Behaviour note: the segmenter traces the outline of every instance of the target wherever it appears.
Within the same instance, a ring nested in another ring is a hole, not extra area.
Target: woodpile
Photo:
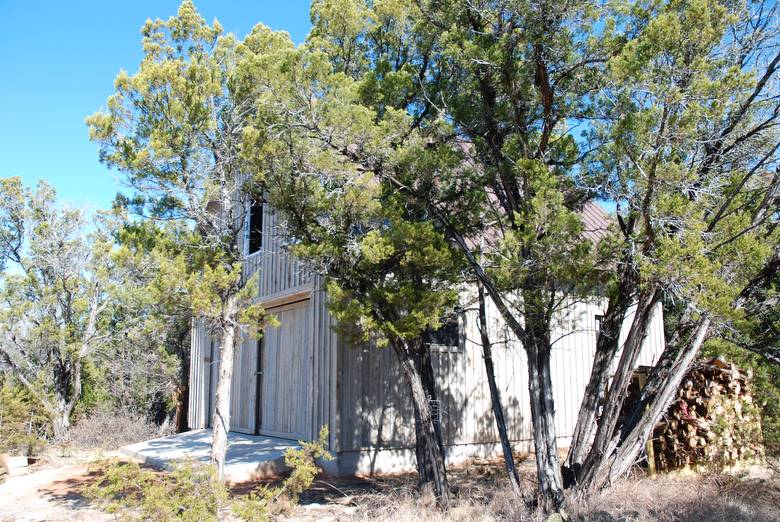
[[[744,372],[732,364],[717,358],[696,364],[684,378],[677,397],[663,418],[655,428],[651,451],[648,444],[649,455],[658,470],[668,470],[692,466],[724,467],[761,460],[764,454],[761,432],[760,413],[753,400],[750,390],[751,371]]]

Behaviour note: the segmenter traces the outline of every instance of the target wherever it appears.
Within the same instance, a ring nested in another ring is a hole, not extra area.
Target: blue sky
[[[49,0],[45,2],[26,0],[0,0],[0,19],[4,22],[0,35],[0,177],[21,176],[27,185],[32,186],[40,179],[45,179],[55,187],[62,198],[73,204],[99,208],[107,208],[121,187],[115,174],[99,163],[96,146],[89,142],[84,118],[101,108],[112,91],[113,79],[120,68],[135,72],[141,58],[140,29],[147,18],[167,18],[176,12],[180,0],[133,0],[121,2],[90,0]],[[296,43],[302,42],[309,30],[309,0],[288,0],[281,2],[266,0],[217,1],[195,0],[196,6],[209,22],[216,17],[227,32],[243,36],[257,23],[261,22],[275,29],[288,31]]]

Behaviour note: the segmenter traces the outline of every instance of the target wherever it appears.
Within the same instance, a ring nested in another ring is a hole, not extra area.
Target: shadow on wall
[[[341,474],[386,472],[389,461],[392,466],[407,467],[414,466],[413,450],[415,441],[413,411],[408,387],[392,349],[372,346],[354,347],[341,346],[339,352],[341,372],[340,402],[340,449],[343,455],[339,464]],[[440,414],[445,444],[449,446],[468,444],[490,444],[491,451],[499,441],[494,419],[482,354],[481,346],[466,341],[457,349],[434,351],[432,360],[438,391],[436,407]],[[528,438],[528,420],[521,405],[522,391],[526,386],[521,367],[516,365],[516,354],[506,347],[498,345],[494,347],[498,383],[511,440],[520,440]],[[384,465],[378,464],[381,453]]]

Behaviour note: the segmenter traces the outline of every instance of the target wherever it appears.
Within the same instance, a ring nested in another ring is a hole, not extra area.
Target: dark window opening
[[[262,246],[263,207],[262,201],[253,200],[250,206],[249,219],[249,249],[248,253],[252,254],[260,251]]]
[[[460,327],[457,314],[442,321],[441,326],[435,330],[428,328],[423,334],[423,342],[431,347],[432,351],[449,352],[454,351],[458,351],[460,347]]]
[[[601,315],[595,315],[595,331],[597,338],[600,333],[601,333],[603,320],[603,316]]]

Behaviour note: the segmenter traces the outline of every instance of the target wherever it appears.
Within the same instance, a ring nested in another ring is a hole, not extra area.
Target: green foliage
[[[73,412],[73,420],[76,421],[81,418],[88,415],[97,409],[110,407],[114,401],[107,380],[106,372],[95,365],[95,364],[90,358],[83,362],[82,373],[81,395]]]
[[[119,515],[121,519],[142,521],[151,520],[166,522],[179,520],[195,522],[219,520],[221,512],[226,508],[229,496],[228,490],[218,479],[212,467],[190,463],[178,463],[170,473],[159,473],[142,467],[135,463],[127,463],[111,461],[104,461],[94,464],[90,471],[99,477],[97,482],[85,488],[84,493],[86,497],[96,501],[106,501],[106,511]]]
[[[35,455],[45,444],[51,433],[49,419],[39,402],[22,386],[11,381],[0,378],[0,453]]]
[[[329,429],[324,425],[319,432],[318,439],[310,442],[300,441],[301,448],[288,448],[285,452],[285,464],[292,470],[289,476],[284,482],[280,491],[289,496],[293,501],[297,502],[299,495],[310,487],[319,470],[316,463],[317,459],[331,460],[334,458],[327,449]]]
[[[241,520],[256,522],[267,521],[270,513],[286,507],[289,502],[295,503],[301,493],[310,487],[318,471],[316,459],[333,459],[327,450],[328,428],[322,427],[317,441],[301,442],[301,449],[289,448],[285,453],[285,464],[291,468],[291,474],[277,488],[264,485],[246,495],[233,497],[226,485],[219,480],[213,467],[186,461],[175,464],[172,472],[159,472],[144,468],[133,462],[129,463],[110,460],[95,462],[89,471],[98,478],[82,490],[89,500],[100,503],[108,512],[116,514],[121,520],[153,520],[162,522],[177,521],[212,521],[223,520],[226,513],[231,512]]]
[[[323,426],[320,431],[318,439],[310,442],[299,441],[301,448],[288,448],[285,452],[285,463],[292,471],[279,487],[262,486],[243,497],[234,498],[231,506],[233,513],[243,520],[261,522],[267,520],[268,512],[282,512],[289,511],[290,504],[297,504],[300,494],[310,488],[319,470],[316,463],[317,459],[332,460],[332,455],[327,451],[328,441],[328,426]]]
[[[2,200],[9,206],[2,210],[22,225],[18,229],[23,235],[17,240],[21,246],[8,260],[14,264],[0,274],[0,333],[6,341],[0,345],[0,362],[41,404],[49,416],[56,436],[61,436],[67,428],[71,414],[82,393],[82,372],[85,361],[97,350],[109,346],[112,341],[123,338],[124,330],[115,320],[121,307],[118,297],[119,289],[128,286],[129,281],[116,258],[113,234],[115,222],[110,214],[98,213],[92,216],[83,211],[66,207],[57,201],[55,190],[43,181],[34,190],[22,189],[14,179],[6,180],[2,186],[6,191]]]
[[[733,61],[738,52],[732,35],[745,30],[745,21],[756,15],[751,5],[710,0],[631,5],[631,23],[636,25],[630,39],[607,61],[605,72],[611,83],[595,100],[607,117],[593,128],[592,143],[599,148],[590,166],[592,175],[582,181],[616,204],[622,221],[623,249],[631,248],[640,286],[659,286],[671,295],[724,322],[743,321],[745,308],[733,306],[736,298],[771,255],[778,240],[777,231],[760,221],[754,223],[762,200],[749,192],[761,193],[771,188],[771,177],[761,172],[774,167],[756,162],[776,144],[777,134],[762,122],[764,110],[773,110],[771,91],[753,93],[761,70],[758,64]]]
[[[161,299],[162,308],[186,302],[188,310],[181,316],[202,316],[216,336],[239,323],[250,335],[259,336],[267,320],[263,309],[254,303],[258,280],[243,278],[244,246],[242,242],[248,195],[262,193],[261,177],[248,178],[243,140],[253,138],[247,117],[255,112],[254,88],[237,65],[247,49],[231,35],[224,35],[218,22],[208,25],[190,0],[183,1],[174,17],[147,21],[142,30],[144,57],[136,74],[120,72],[115,81],[116,93],[109,98],[106,109],[87,118],[91,139],[100,145],[100,160],[122,172],[134,191],[133,198],[122,197],[118,203],[146,216],[161,218],[171,226],[161,227],[148,223],[133,223],[120,236],[134,256],[149,255],[157,267],[157,276],[148,281],[148,299]]]

